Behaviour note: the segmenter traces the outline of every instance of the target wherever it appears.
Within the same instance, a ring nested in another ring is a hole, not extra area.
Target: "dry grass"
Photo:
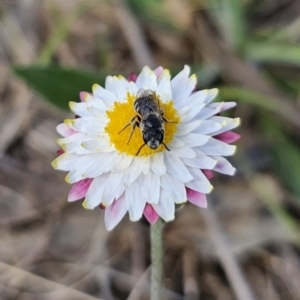
[[[13,75],[10,66],[15,65],[50,64],[127,74],[138,69],[144,64],[169,66],[176,69],[186,63],[196,66],[203,64],[210,67],[213,72],[203,72],[206,79],[200,85],[236,84],[274,99],[274,110],[271,115],[285,122],[287,131],[297,129],[299,134],[300,116],[291,96],[266,77],[259,67],[237,54],[222,34],[215,19],[211,16],[209,3],[198,1],[163,1],[170,28],[153,17],[151,22],[142,15],[138,17],[121,1],[1,0],[0,5],[0,275],[0,300],[67,299],[148,299],[149,287],[149,227],[146,222],[132,223],[125,218],[114,231],[108,233],[104,227],[103,210],[84,211],[79,203],[66,204],[66,196],[70,187],[63,180],[64,174],[52,170],[50,163],[56,156],[56,139],[55,126],[65,118],[66,114],[44,102]],[[216,177],[212,180],[215,188],[208,212],[187,205],[178,209],[175,221],[166,225],[164,235],[165,257],[164,299],[277,300],[300,299],[299,210],[295,195],[286,189],[278,176],[269,168],[270,156],[259,148],[266,138],[253,124],[257,111],[250,105],[241,105],[233,114],[242,116],[245,121],[240,131],[244,137],[239,146],[241,150],[235,162],[239,171],[235,178]],[[258,11],[253,10],[248,26],[262,30],[282,19],[282,28],[292,35],[292,25],[299,19],[300,11],[298,1],[281,1],[285,4],[263,1]],[[286,73],[290,76],[296,71],[289,65]]]

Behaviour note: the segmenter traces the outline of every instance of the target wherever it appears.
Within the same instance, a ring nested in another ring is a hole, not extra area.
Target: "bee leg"
[[[162,144],[166,149],[166,150],[170,151],[170,149],[165,145],[166,144],[162,142]]]
[[[133,124],[131,132],[127,143],[128,145],[130,141],[133,133],[137,125],[139,128],[139,122],[136,120]],[[134,117],[137,118],[139,117]]]
[[[136,154],[137,157],[140,151],[146,144],[146,143],[142,145],[139,149]]]
[[[129,122],[126,126],[121,129],[118,133],[119,134],[129,126],[130,126],[131,122]]]
[[[118,133],[119,134],[123,131],[134,122],[135,119],[139,117],[138,116],[134,116],[131,120],[127,125],[124,125],[126,126],[122,128]]]
[[[177,124],[179,122],[175,122],[167,120],[166,118],[162,116],[163,121],[166,123],[173,123]]]

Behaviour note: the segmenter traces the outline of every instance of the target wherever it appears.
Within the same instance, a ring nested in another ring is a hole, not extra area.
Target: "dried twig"
[[[190,246],[185,248],[183,255],[183,280],[185,299],[194,300],[198,299],[200,298],[200,294],[197,281],[196,280],[196,264],[197,254],[194,249]]]
[[[52,281],[33,274],[29,272],[7,264],[0,261],[0,282],[5,282],[7,287],[8,286],[11,288],[17,289],[34,293],[37,295],[42,294],[44,299],[62,299],[83,300],[81,299],[90,300],[98,300],[101,298],[97,298],[71,288]]]
[[[155,62],[149,49],[147,45],[138,23],[134,16],[126,5],[123,0],[115,0],[114,3],[115,7],[114,10],[123,30],[125,36],[128,42],[133,55],[135,61],[138,68],[142,68],[144,65],[148,65],[150,67],[155,67]]]
[[[206,223],[210,231],[211,237],[215,245],[216,250],[220,261],[225,271],[229,281],[236,295],[238,300],[253,300],[255,299],[251,292],[251,291],[235,258],[225,238],[225,235],[219,223],[213,207],[212,201],[211,201],[208,209],[204,213]]]
[[[145,290],[149,290],[149,279],[151,268],[151,266],[150,265],[135,285],[133,289],[127,299],[128,300],[136,300],[141,299],[141,295],[145,293]]]

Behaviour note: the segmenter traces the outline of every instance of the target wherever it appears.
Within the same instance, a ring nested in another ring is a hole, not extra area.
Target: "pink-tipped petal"
[[[230,131],[225,131],[227,132],[224,132],[213,137],[223,142],[228,143],[232,143],[239,139],[241,136],[238,134],[234,132]]]
[[[137,74],[133,72],[131,72],[128,77],[128,81],[131,82],[129,81],[136,82],[137,78]]]
[[[214,176],[212,171],[210,170],[201,170],[207,178],[208,179],[210,179]]]
[[[234,102],[227,102],[223,103],[221,107],[220,112],[228,110],[236,106],[236,103]],[[214,102],[216,103],[212,103],[208,105],[209,108],[213,108],[213,109],[217,108],[220,103],[218,102]]]
[[[144,211],[144,215],[150,224],[152,224],[152,225],[156,223],[159,218],[159,216],[152,206],[153,205],[147,204],[146,205]]]
[[[64,137],[68,137],[76,133],[77,132],[73,129],[68,127],[65,123],[63,123],[59,124],[56,128],[57,132],[62,136]]]
[[[59,156],[65,153],[66,152],[62,149],[58,149],[56,152],[58,155]]]
[[[221,173],[233,176],[235,174],[236,170],[231,164],[228,160],[223,157],[213,157],[218,161],[217,163],[213,170],[218,172]]]
[[[68,201],[71,202],[81,199],[85,197],[89,187],[93,180],[94,179],[85,179],[75,183],[72,187],[69,193],[68,197]]]
[[[207,206],[207,200],[205,194],[200,193],[188,188],[187,189],[187,197],[188,201],[195,205],[200,207],[202,208],[206,208]]]
[[[92,96],[92,94],[84,91],[83,91],[79,93],[80,99],[82,102],[86,102],[86,99],[91,96]]]
[[[128,210],[129,205],[126,201],[125,194],[123,194],[120,198],[114,201],[110,206],[106,207],[105,212],[105,225],[107,229],[109,231],[113,229],[121,220],[124,216]]]
[[[162,66],[157,67],[154,71],[154,72],[157,77],[157,78],[162,74],[163,70],[164,70]]]

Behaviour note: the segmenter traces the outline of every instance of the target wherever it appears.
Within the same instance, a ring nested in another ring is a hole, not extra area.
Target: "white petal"
[[[229,175],[231,175],[231,176],[235,174],[236,170],[231,164],[228,160],[220,156],[214,156],[213,158],[217,160],[217,163],[213,170],[217,171],[217,172]]]
[[[147,66],[145,66],[142,71],[138,76],[136,82],[136,84],[139,89],[142,88],[146,90],[147,89],[149,89],[155,91],[157,90],[157,85],[156,76],[154,72]]]
[[[182,182],[187,182],[193,179],[193,178],[181,160],[181,159],[174,155],[170,152],[166,153],[165,151],[164,155],[164,159],[167,169],[167,173],[168,173],[176,178]]]
[[[201,123],[201,121],[192,121],[194,122],[180,124],[178,125],[178,129],[176,133],[176,136],[181,136],[186,135],[197,128]]]
[[[202,146],[200,148],[202,152],[208,155],[223,156],[229,156],[234,154],[236,150],[236,146],[225,143],[213,138],[210,138],[208,142]]]
[[[196,156],[196,155],[193,149],[187,146],[184,146],[180,147],[170,147],[172,154],[178,157],[185,158],[195,158]]]
[[[80,116],[82,117],[89,116],[90,114],[87,110],[87,103],[83,102],[79,102],[79,103],[71,101],[69,103],[70,108],[75,114]]]
[[[195,191],[206,194],[211,192],[211,191],[213,188],[209,181],[203,173],[202,171],[197,168],[191,168],[189,167],[188,169],[190,173],[194,178],[193,180],[185,184],[185,186]]]
[[[183,80],[179,85],[175,87],[172,84],[172,98],[174,102],[176,108],[180,108],[186,105],[186,103],[188,96],[192,93],[195,88],[197,81],[196,77],[197,76],[193,75],[192,76],[188,78]]]
[[[211,118],[213,121],[217,121],[221,123],[222,125],[222,127],[218,130],[212,133],[212,135],[216,135],[222,133],[226,131],[228,131],[237,127],[240,125],[240,118],[235,118],[235,119],[223,117],[215,117]]]
[[[214,121],[210,120],[202,120],[200,126],[193,130],[193,133],[205,134],[209,134],[217,131],[222,128],[222,124]]]
[[[174,202],[178,204],[181,203],[183,203],[187,201],[186,193],[186,189],[184,183],[181,182],[175,178],[168,174],[163,174],[165,175],[161,176],[161,187],[172,195]]]
[[[68,127],[65,123],[63,123],[59,124],[56,128],[57,132],[62,136],[64,137],[68,137],[78,132],[73,129]]]
[[[129,82],[122,76],[116,76],[114,77],[115,81],[115,93],[117,96],[118,100],[123,100],[123,101],[127,99],[127,95]]]
[[[97,98],[93,96],[91,96],[90,98],[89,96],[87,103],[86,101],[87,107],[91,108],[91,107],[99,109],[103,111],[107,108],[108,104],[106,103],[101,99]]]
[[[181,119],[186,113],[187,115],[187,113],[190,109],[190,107],[188,106],[184,106],[179,109],[177,109],[177,111]]]
[[[188,97],[187,102],[190,103],[195,103],[200,104],[205,103],[205,99],[206,99],[209,93],[209,90],[206,89],[206,90],[197,91],[193,93]]]
[[[175,136],[173,136],[173,138],[170,144],[168,145],[171,147],[183,147],[184,145],[183,141]]]
[[[123,193],[125,191],[125,187],[123,184],[124,174],[125,173],[122,172],[114,174],[110,173],[105,185],[102,198],[102,205],[107,206],[111,205],[114,199],[118,199]]]
[[[194,133],[190,133],[184,136],[181,136],[180,139],[186,146],[193,147],[201,146],[205,144],[210,138],[210,136],[199,134]]]
[[[87,168],[86,169],[83,175],[85,177],[89,178],[93,178],[111,170],[113,164],[118,154],[114,152],[110,153],[104,153],[90,154],[90,158],[94,157],[92,165],[91,165]]]
[[[192,105],[189,106],[189,108],[184,115],[180,115],[180,118],[182,122],[186,123],[192,120],[205,106],[205,105],[203,102],[202,104]]]
[[[145,208],[146,202],[145,198],[143,196],[141,189],[140,183],[141,182],[137,181],[130,186],[125,190],[125,194],[126,200],[130,204],[129,208],[129,212],[130,220],[133,221],[137,221],[142,217],[144,208]]]
[[[128,88],[129,83],[128,82],[124,77],[120,76],[116,77],[118,76],[111,77],[113,76],[107,76],[105,86],[108,90],[114,93],[118,101],[122,102],[126,100],[127,96]]]
[[[130,166],[133,160],[133,156],[120,153],[121,154],[118,154],[119,157],[116,161],[112,167],[111,172],[114,173],[118,173],[125,170],[126,169]]]
[[[87,110],[91,116],[95,117],[95,118],[103,123],[103,122],[107,123],[108,119],[106,114],[104,110],[98,108],[92,107],[88,107]]]
[[[81,144],[86,141],[92,140],[90,139],[92,138],[84,134],[78,133],[77,133],[65,138],[58,139],[57,141],[59,145],[63,148],[65,152],[79,154],[86,154],[92,152],[88,150],[83,148]]]
[[[221,111],[225,111],[232,108],[236,106],[236,102],[228,102],[224,103],[224,104],[221,109]],[[212,108],[213,109],[219,106],[220,104],[220,102],[214,102],[216,103],[212,103],[206,106],[209,108]]]
[[[128,204],[125,198],[125,195],[122,195],[118,200],[114,201],[112,205],[111,205],[105,209],[105,225],[107,229],[107,230],[111,230],[119,223],[126,213],[128,209]]]
[[[171,80],[172,88],[177,86],[178,85],[184,80],[188,78],[190,73],[190,67],[186,65],[185,65],[183,70],[180,72]]]
[[[150,156],[146,156],[144,159],[143,164],[143,169],[142,171],[145,175],[149,172],[150,168]]]
[[[216,107],[212,109],[207,107],[203,108],[194,118],[204,120],[210,118],[212,116],[217,114],[221,112],[222,108],[222,107],[224,104],[224,102],[222,102]]]
[[[75,154],[65,153],[64,153],[58,157],[52,162],[52,166],[56,169],[64,171],[69,171],[73,169],[74,165],[74,163],[78,160],[79,156]]]
[[[182,160],[185,165],[191,167],[202,169],[207,169],[211,170],[212,169],[216,166],[217,162],[218,161],[206,155],[201,151],[197,149],[194,149],[194,150],[196,154],[196,158],[183,158]]]
[[[164,161],[164,157],[162,151],[151,156],[151,160],[150,165],[151,169],[154,173],[158,175],[162,175],[166,173],[166,167]]]
[[[66,181],[70,183],[72,183],[76,182],[85,178],[93,178],[101,175],[105,171],[101,168],[102,164],[101,156],[104,154],[98,154],[92,153],[90,154],[89,154],[78,156],[77,160],[73,163],[72,169],[66,177]],[[95,176],[89,176],[85,174],[92,174]],[[100,163],[100,167],[99,169],[99,165]]]
[[[127,187],[129,187],[139,176],[143,170],[144,166],[144,158],[142,157],[134,157],[134,158],[130,166],[125,170],[124,185]]]
[[[94,209],[95,207],[99,206],[102,201],[102,197],[104,188],[109,175],[108,173],[107,173],[95,178],[92,182],[87,192],[85,199],[85,206],[90,209]]]
[[[163,69],[163,70],[159,76],[158,76],[157,81],[159,84],[162,80],[166,79],[170,81],[171,79],[170,71],[167,69]]]
[[[172,92],[171,88],[170,79],[166,77],[163,77],[161,81],[159,83],[157,88],[157,92],[161,99],[164,104],[172,99]]]
[[[93,117],[83,117],[85,118],[80,118],[72,120],[65,120],[66,124],[69,122],[72,122],[73,126],[79,131],[84,133],[95,134],[99,133],[104,131],[105,125],[105,123],[98,120]]]
[[[82,147],[81,142],[79,139],[78,141],[66,143],[67,144],[61,144],[64,151],[70,153],[72,153],[80,155],[91,153],[92,151],[89,150]],[[87,140],[90,140],[90,138],[87,138]]]
[[[205,98],[205,103],[207,104],[211,102],[218,94],[218,89],[211,89],[209,90],[208,91],[207,96]]]
[[[76,133],[67,137],[58,139],[57,141],[59,145],[70,143],[78,141],[82,142],[86,140],[91,138],[86,134],[78,132],[76,132]]]
[[[111,146],[109,140],[105,138],[101,138],[103,139],[99,139],[95,140],[95,139],[88,141],[82,143],[82,147],[83,147],[88,150],[95,152],[111,152],[115,150],[113,146]]]
[[[96,84],[94,84],[92,88],[93,88],[93,95],[100,100],[100,99],[106,103],[106,104],[110,104],[114,103],[115,100],[116,102],[116,96],[111,91],[107,90],[100,86]]]
[[[197,105],[201,104],[202,103],[206,105],[214,99],[218,93],[218,91],[219,90],[215,89],[206,90],[208,89],[204,90],[203,90],[195,92],[190,95],[186,101],[188,103],[197,103]]]
[[[138,87],[137,87],[136,83],[131,81],[130,83],[129,81],[128,92],[132,95],[136,95],[138,91]]]
[[[148,203],[158,204],[160,196],[160,176],[157,175],[152,172],[150,172],[146,175],[141,176],[141,180],[142,192],[144,196],[144,197]]]
[[[163,220],[167,222],[173,220],[175,217],[175,204],[171,194],[166,191],[163,189],[161,189],[161,196],[159,204],[154,204],[152,205],[155,210],[160,216]]]

